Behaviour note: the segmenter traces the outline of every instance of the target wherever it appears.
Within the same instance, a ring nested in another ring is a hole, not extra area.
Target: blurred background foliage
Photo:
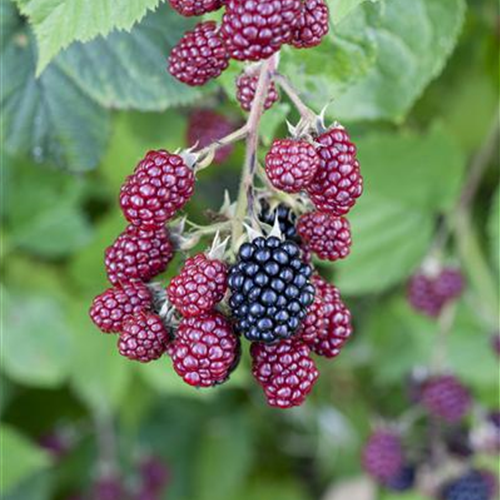
[[[479,406],[498,408],[498,361],[490,347],[490,337],[498,327],[498,154],[483,158],[498,124],[498,49],[500,21],[495,0],[330,0],[332,31],[321,47],[307,51],[282,50],[281,67],[316,111],[329,102],[327,117],[341,120],[357,143],[367,190],[351,215],[354,245],[350,259],[321,269],[339,286],[354,314],[355,336],[338,360],[318,363],[322,376],[306,406],[288,412],[269,409],[244,365],[223,388],[199,392],[181,384],[166,359],[140,367],[118,356],[112,338],[99,334],[86,315],[91,299],[107,287],[102,252],[125,227],[117,202],[118,187],[148,149],[186,147],[185,132],[190,110],[201,105],[212,107],[239,123],[245,119],[234,102],[234,78],[241,68],[235,62],[221,78],[205,88],[193,90],[174,81],[165,70],[167,53],[193,21],[181,18],[159,0],[79,0],[55,3],[49,0],[0,0],[2,55],[2,306],[1,399],[3,459],[2,496],[6,500],[56,500],[86,488],[95,479],[105,440],[114,435],[124,475],[132,477],[135,457],[151,452],[163,458],[172,472],[165,498],[175,500],[304,500],[335,497],[329,488],[360,475],[359,450],[374,418],[396,418],[408,405],[404,382],[413,368],[430,364],[440,325],[411,311],[404,298],[405,282],[431,249],[440,220],[451,226],[453,235],[444,255],[446,262],[460,263],[469,280],[447,343],[447,365],[471,387]],[[206,208],[219,208],[225,188],[234,194],[244,153],[239,145],[226,163],[200,172],[195,196],[188,206],[189,216],[201,221]],[[262,144],[286,133],[285,121],[298,118],[285,98],[264,115]],[[476,160],[489,162],[472,207],[466,216],[456,209],[470,167]],[[61,463],[36,443],[53,431],[72,432],[73,446]],[[421,498],[414,494],[392,496],[380,491],[379,498]]]

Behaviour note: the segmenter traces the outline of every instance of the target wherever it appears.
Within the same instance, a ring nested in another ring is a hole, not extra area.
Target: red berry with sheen
[[[431,415],[440,418],[449,423],[459,422],[469,411],[471,406],[471,397],[469,391],[454,376],[448,375],[434,376],[424,384],[421,394],[421,402]]]
[[[159,316],[153,313],[144,311],[135,314],[123,322],[122,329],[118,342],[118,346],[120,354],[130,359],[146,363],[160,358],[166,350],[166,345],[169,340],[169,336]]]
[[[221,0],[169,0],[170,5],[180,14],[186,17],[199,16],[215,11],[221,8],[223,4]]]
[[[301,4],[300,0],[226,0],[226,8],[221,27],[221,35],[224,39],[229,53],[232,58],[242,61],[247,60],[256,61],[268,58],[280,49],[282,45],[291,41],[295,29],[298,24]]]
[[[282,139],[280,140],[275,140],[265,158],[265,169],[269,180],[274,187],[279,190],[290,193],[297,193],[304,189],[312,180],[319,166],[319,158],[315,150],[314,146],[304,141],[288,139]]]
[[[263,388],[269,405],[280,408],[288,408],[301,405],[315,384],[319,374],[314,362],[311,358],[309,347],[299,339],[293,338],[281,340],[273,344],[253,343],[250,350],[252,361],[252,373]]]
[[[360,173],[359,163],[356,158],[356,149],[345,129],[340,126],[336,126],[317,137],[315,141],[319,144],[317,151],[320,158],[320,164],[315,177],[307,189],[309,196],[318,210],[338,216],[346,214],[353,207],[363,190],[363,180]]]
[[[403,465],[404,461],[403,451],[400,437],[396,434],[387,430],[377,430],[369,438],[363,450],[362,457],[363,466],[366,472],[378,481],[385,482],[389,481],[397,475]]]
[[[254,100],[257,89],[259,79],[258,75],[250,75],[243,72],[236,80],[236,97],[242,109],[248,112],[250,111]],[[271,82],[268,89],[266,97],[264,101],[264,109],[267,110],[271,108],[275,102],[279,100],[279,95],[274,82]]]
[[[298,25],[294,32],[291,44],[297,48],[310,48],[319,45],[324,37],[329,32],[329,10],[327,5],[324,0],[304,0],[302,4]]]
[[[172,279],[167,289],[168,298],[173,305],[186,317],[197,316],[212,309],[216,304],[222,300],[227,289],[227,266],[221,261],[207,258],[204,254],[199,254],[187,260],[179,275]]]
[[[107,333],[114,332],[119,332],[122,330],[123,322],[133,315],[150,308],[152,304],[152,298],[147,286],[140,282],[131,282],[121,284],[107,290],[103,293],[95,298],[89,312],[91,318],[98,328]]]
[[[169,345],[168,352],[172,359],[175,371],[190,385],[197,387],[210,387],[224,382],[238,363],[240,355],[240,340],[233,332],[230,322],[221,314],[217,312],[209,312],[196,317],[184,318],[179,325],[175,340]]]
[[[173,245],[170,241],[167,229],[163,227],[156,229],[147,230],[130,224],[126,229],[105,252],[105,265],[109,281],[114,284],[122,283],[132,280],[148,281],[165,270],[168,264],[172,260],[174,253]]]
[[[224,116],[214,111],[207,109],[201,109],[193,111],[189,118],[187,133],[187,141],[190,146],[196,146],[199,150],[228,135],[235,130],[233,123]],[[214,159],[214,163],[222,163],[230,156],[233,150],[233,145],[228,145],[217,149]]]
[[[200,86],[205,84],[210,80],[216,78],[228,67],[229,61],[229,56],[225,45],[219,35],[219,31],[216,23],[212,21],[206,21],[196,25],[193,31],[188,31],[180,40],[172,50],[169,59],[169,71],[176,78],[182,82],[192,86]]]
[[[310,212],[300,216],[296,230],[307,248],[323,260],[333,261],[347,257],[349,254],[352,241],[351,237],[350,224],[346,218],[320,212]]]
[[[120,196],[120,205],[125,216],[129,222],[144,229],[159,229],[184,206],[193,194],[195,181],[193,172],[185,163],[181,157],[163,150],[148,152],[146,156],[138,165],[132,175],[128,177],[121,189]]]
[[[313,302],[308,308],[306,317],[303,321],[301,330],[300,331],[300,338],[311,347],[310,343],[314,344],[318,338],[326,336],[328,332],[328,321],[325,316],[324,301],[318,289],[316,287],[316,294]]]
[[[316,289],[316,298],[322,302],[322,312],[325,324],[315,335],[303,336],[303,340],[307,343],[314,353],[327,358],[333,358],[340,354],[342,348],[351,335],[353,330],[351,320],[351,314],[343,302],[341,298],[339,290],[333,285],[326,282],[321,276],[316,275],[312,277],[312,282]]]

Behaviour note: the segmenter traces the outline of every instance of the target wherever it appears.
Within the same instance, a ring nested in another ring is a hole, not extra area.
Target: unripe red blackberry
[[[122,329],[123,322],[135,314],[150,308],[152,304],[152,299],[151,294],[146,285],[140,282],[127,282],[109,289],[95,298],[89,312],[91,318],[98,328],[107,333],[112,332],[120,332]]]
[[[497,333],[493,335],[491,339],[491,343],[493,350],[497,356],[500,356],[500,333]]]
[[[299,0],[227,0],[226,8],[221,27],[221,35],[224,39],[230,56],[234,59],[255,61],[268,58],[280,49],[283,44],[291,41],[294,30],[298,23],[301,4]]]
[[[419,272],[411,277],[408,283],[407,290],[407,296],[409,304],[416,310],[431,317],[437,317],[441,311],[444,303],[442,297],[436,295],[434,289],[434,283],[432,279],[424,274]]]
[[[298,25],[294,32],[291,43],[297,48],[310,48],[319,45],[324,37],[329,31],[329,10],[327,5],[324,0],[303,0]]]
[[[226,136],[235,130],[233,123],[224,116],[210,109],[198,109],[191,113],[189,117],[187,132],[187,141],[190,146],[196,146],[200,149],[205,147]],[[214,163],[222,163],[231,155],[234,146],[230,144],[217,149],[214,158]]]
[[[333,215],[316,211],[303,214],[299,219],[297,226],[297,231],[302,240],[307,247],[322,260],[326,260],[333,261],[344,258],[349,255],[352,241],[351,236],[350,225],[347,219],[343,217],[337,217]]]
[[[203,85],[212,79],[216,78],[228,67],[229,61],[229,56],[224,43],[220,37],[217,25],[213,20],[196,24],[194,30],[186,32],[177,44],[172,50],[169,59],[169,71],[176,78],[182,82],[192,86],[198,86]]]
[[[363,466],[366,472],[375,479],[381,482],[389,481],[398,474],[402,467],[404,458],[401,441],[399,436],[391,431],[382,429],[374,432],[369,438],[362,452],[362,460]]]
[[[227,289],[227,267],[223,262],[213,259],[209,259],[206,255],[201,253],[187,260],[179,275],[173,278],[167,288],[168,297],[171,303],[186,317],[197,316],[212,309],[216,304],[222,300]]]
[[[251,110],[258,84],[259,76],[257,75],[250,75],[242,72],[236,80],[236,97],[242,109],[248,112]],[[279,95],[274,82],[271,82],[268,89],[266,97],[264,101],[264,110],[270,109],[275,102],[279,100]]]
[[[312,277],[312,282],[315,287],[317,296],[319,296],[322,302],[323,315],[325,322],[325,327],[320,329],[315,337],[311,336],[303,338],[315,354],[329,358],[337,357],[346,342],[352,334],[351,314],[341,299],[340,293],[336,287],[328,283],[318,275]]]
[[[320,164],[315,177],[307,189],[310,198],[318,210],[338,216],[346,214],[354,205],[358,197],[363,193],[363,180],[360,172],[359,163],[356,158],[356,148],[345,129],[339,125],[334,127],[317,137],[315,141],[319,144],[317,151],[320,158]]]
[[[123,500],[124,496],[124,488],[121,479],[117,477],[113,476],[100,478],[95,484],[93,488],[92,497],[93,500]]]
[[[489,484],[488,480],[481,471],[475,470],[470,470],[460,477],[450,481],[443,486],[439,495],[440,500],[492,500],[493,497],[491,485]]]
[[[213,311],[194,317],[184,318],[179,325],[175,340],[169,345],[168,352],[172,359],[175,371],[190,385],[197,387],[210,387],[224,382],[238,363],[240,355],[240,341],[233,331],[230,323],[222,314]]]
[[[118,348],[121,355],[133,360],[139,361],[145,363],[160,358],[165,352],[169,337],[160,317],[153,313],[144,311],[135,314],[123,322],[122,329],[118,342]]]
[[[275,188],[290,193],[297,193],[304,189],[312,180],[319,166],[319,158],[314,147],[306,141],[287,139],[282,139],[274,141],[265,159],[265,168],[268,179]]]
[[[307,310],[307,314],[302,324],[302,327],[300,332],[300,336],[303,341],[310,346],[315,343],[317,339],[325,337],[328,332],[328,321],[325,315],[324,304],[323,299],[319,291],[316,289],[314,301]],[[313,280],[312,279],[314,285],[314,278]]]
[[[105,250],[105,265],[109,281],[113,284],[133,280],[148,281],[165,270],[174,255],[174,250],[167,229],[163,227],[157,229],[147,230],[130,224],[124,232],[120,234],[113,244]]]
[[[282,408],[288,408],[301,405],[311,390],[318,377],[319,373],[314,362],[310,357],[310,349],[298,338],[281,340],[273,344],[253,343],[250,350],[252,359],[252,373],[263,388],[270,406]]]
[[[430,378],[424,385],[422,389],[421,401],[431,415],[438,417],[450,423],[456,422],[462,419],[469,411],[471,404],[471,399],[469,391],[453,376],[449,375],[441,375]]]
[[[163,150],[148,152],[144,159],[138,164],[133,174],[129,176],[121,189],[120,196],[120,204],[123,212],[128,221],[142,229],[156,229],[163,226],[170,219],[185,205],[192,195],[194,190],[194,174],[181,157]]]
[[[464,287],[464,279],[460,270],[453,268],[443,268],[439,274],[435,279],[434,286],[434,292],[437,296],[441,297],[443,301],[447,302],[457,298],[461,295]]]
[[[169,0],[170,5],[180,14],[186,17],[199,16],[215,11],[221,8],[223,3],[221,0]]]
[[[150,456],[141,461],[139,468],[143,492],[149,492],[157,496],[165,487],[169,481],[170,477],[170,470],[162,460],[155,456]]]

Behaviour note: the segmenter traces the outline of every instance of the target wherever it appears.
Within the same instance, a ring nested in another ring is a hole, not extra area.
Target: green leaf
[[[346,294],[381,291],[407,277],[423,258],[430,245],[436,214],[451,209],[458,195],[465,162],[458,147],[440,127],[434,127],[429,133],[422,135],[407,132],[397,133],[372,134],[359,139],[359,156],[365,183],[365,192],[349,216],[353,237],[352,254],[345,260],[334,264],[339,273],[337,283]]]
[[[114,31],[105,38],[101,37],[87,44],[75,43],[57,58],[57,64],[65,74],[81,88],[104,107],[116,109],[132,109],[160,111],[170,107],[189,104],[202,95],[201,91],[181,83],[171,76],[166,67],[166,57],[185,31],[193,27],[194,21],[180,16],[169,7],[165,6],[156,12],[148,15],[128,33],[121,31]]]
[[[198,500],[211,500],[215,498],[219,500],[232,500],[239,497],[245,489],[245,481],[250,469],[254,453],[252,444],[251,425],[250,418],[243,413],[233,413],[222,419],[213,419],[205,429],[200,446],[198,457],[198,467],[194,470],[197,478],[194,497]],[[215,476],[218,480],[214,481]]]
[[[16,29],[11,31],[1,54],[3,63],[2,80],[3,91],[1,101],[3,138],[6,151],[14,155],[28,155],[34,157],[38,162],[47,161],[53,162],[67,170],[78,171],[88,170],[96,166],[105,147],[109,130],[108,114],[83,91],[74,84],[57,65],[51,65],[40,78],[35,79],[35,47],[32,37],[18,19]],[[17,14],[10,12],[11,17]]]
[[[60,50],[66,47],[75,40],[87,41],[99,35],[105,35],[115,29],[127,31],[149,11],[158,5],[159,0],[102,0],[98,1],[76,0],[16,0],[21,12],[28,17],[37,37],[40,53],[37,68],[38,75]]]
[[[366,0],[329,0],[328,3],[330,10],[330,14],[334,24],[337,24],[353,10],[363,3]],[[374,2],[378,0],[370,0]]]
[[[335,282],[345,294],[358,294],[382,291],[406,278],[422,259],[430,245],[433,229],[433,219],[431,214],[399,204],[394,201],[381,198],[367,192],[349,216],[352,230],[353,244],[350,256],[346,260],[335,263],[335,268],[338,272]]]
[[[53,480],[52,476],[43,470],[40,472],[30,476],[27,480],[24,480],[14,488],[6,495],[2,496],[2,500],[50,500],[53,496],[52,486]]]
[[[101,333],[88,317],[88,312],[93,296],[88,296],[81,300],[76,300],[70,305],[71,315],[71,322],[74,332],[75,355],[71,367],[70,380],[72,388],[80,399],[88,406],[90,410],[97,413],[108,414],[119,407],[126,393],[130,374],[130,361],[119,355],[117,348],[117,335]]]
[[[10,492],[25,479],[49,466],[51,462],[47,453],[38,446],[32,443],[12,427],[4,424],[0,428],[0,441],[2,444],[2,455],[6,461],[2,469],[0,489],[1,494],[5,495]]]
[[[334,98],[352,86],[354,82],[364,77],[376,60],[376,40],[370,29],[371,17],[371,11],[366,9],[356,9],[339,24],[331,28],[329,33],[318,47],[308,49],[306,58],[303,51],[287,47],[282,48],[281,66],[285,75],[293,75],[293,83],[301,92],[305,101],[314,109],[320,110]]]
[[[60,257],[68,254],[86,245],[91,238],[92,228],[79,206],[85,185],[85,181],[60,172],[41,168],[36,165],[19,163],[14,172],[10,172],[7,178],[7,184],[9,188],[7,194],[6,212],[8,223],[8,241],[10,246],[19,247],[33,253],[49,257]]]
[[[380,11],[380,16],[369,29],[370,34],[375,38],[377,47],[377,60],[365,77],[353,85],[342,95],[337,96],[330,113],[337,118],[349,120],[367,120],[384,119],[401,122],[430,81],[440,74],[455,45],[464,19],[465,5],[464,0],[415,0],[409,3],[396,0],[385,0]]]
[[[2,360],[3,369],[14,380],[25,385],[39,387],[56,387],[61,385],[68,373],[71,362],[72,349],[71,334],[63,308],[59,301],[49,295],[30,295],[14,293],[4,293],[5,302],[4,307],[6,327],[3,337]]]

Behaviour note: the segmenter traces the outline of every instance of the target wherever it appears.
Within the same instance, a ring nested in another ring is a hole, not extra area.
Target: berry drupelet
[[[300,0],[226,0],[226,8],[221,27],[221,35],[225,41],[228,51],[233,59],[242,61],[247,60],[256,61],[268,58],[280,49],[282,45],[291,41],[296,27],[298,24],[301,4]]]
[[[261,204],[261,210],[259,216],[259,220],[273,227],[276,217],[277,217],[279,226],[281,233],[285,239],[294,241],[298,243],[300,239],[297,234],[296,227],[297,216],[292,210],[291,208],[284,204],[280,204],[271,211],[269,204],[264,200]]]
[[[312,267],[302,261],[300,248],[294,242],[287,240],[283,241],[275,237],[259,237],[253,241],[242,245],[238,252],[236,264],[230,269],[228,282],[231,293],[229,304],[236,323],[236,329],[251,341],[272,342],[279,339],[288,338],[296,333],[307,313],[307,309],[313,301],[315,291],[310,279]]]
[[[421,401],[424,407],[428,410],[430,414],[450,423],[459,422],[468,412],[471,405],[471,397],[469,392],[453,375],[441,375],[430,378],[423,386],[421,396]]]
[[[323,260],[335,261],[339,259],[343,259],[349,255],[352,241],[351,237],[350,224],[346,218],[316,211],[303,214],[300,218],[297,225],[297,232],[307,248]]]
[[[403,453],[401,441],[399,436],[391,431],[383,429],[374,432],[369,438],[363,450],[362,457],[363,466],[366,472],[378,481],[384,482],[389,481],[399,473],[403,465]]]
[[[320,158],[320,165],[314,179],[307,188],[311,200],[320,211],[339,216],[344,215],[353,207],[358,197],[363,193],[363,180],[360,172],[359,163],[356,158],[356,149],[345,129],[340,126],[335,126],[316,138],[315,142],[319,144],[317,151]]]
[[[118,342],[118,346],[120,354],[130,359],[146,363],[160,358],[166,350],[166,346],[169,340],[169,336],[159,316],[153,313],[144,311],[135,314],[123,322],[122,329]]]
[[[100,330],[106,333],[114,332],[116,333],[122,331],[123,322],[135,314],[150,308],[152,304],[152,296],[146,285],[140,282],[128,282],[109,289],[104,292],[95,298],[91,306],[89,313],[92,320]]]
[[[180,14],[186,17],[199,16],[215,11],[221,8],[223,3],[221,0],[169,0],[170,5]]]
[[[255,378],[263,388],[270,406],[282,408],[288,408],[301,405],[311,390],[318,377],[319,373],[313,361],[310,357],[310,349],[298,338],[280,340],[273,344],[253,343],[250,350],[252,359],[252,372]]]
[[[298,26],[294,31],[291,44],[297,48],[310,48],[319,45],[324,37],[329,31],[329,10],[327,5],[324,0],[304,0],[302,4]]]
[[[265,168],[267,176],[272,185],[277,189],[289,193],[297,193],[304,189],[312,180],[319,166],[319,158],[313,145],[305,141],[289,139],[280,139],[274,141],[265,159]]]
[[[113,244],[105,250],[105,265],[109,281],[114,285],[132,280],[148,281],[165,270],[168,264],[173,259],[174,251],[167,229],[163,227],[149,230],[129,224],[124,232],[120,234]]]
[[[224,116],[216,112],[209,109],[199,109],[191,113],[189,117],[187,132],[187,141],[190,146],[196,146],[197,150],[203,148],[228,135],[235,130],[232,122]],[[214,157],[214,162],[218,164],[223,163],[231,154],[234,147],[230,144],[225,146],[218,148]]]
[[[179,275],[173,278],[167,288],[168,297],[171,303],[186,317],[196,316],[209,311],[219,302],[221,301],[227,289],[227,266],[222,262],[215,259],[210,259],[204,254],[199,254],[187,260]]]
[[[239,338],[234,334],[230,322],[221,314],[217,312],[209,312],[196,317],[184,318],[180,323],[175,336],[175,340],[169,345],[168,352],[172,359],[175,371],[190,385],[197,387],[210,387],[224,382],[236,366],[240,357],[240,345]]]
[[[172,50],[169,59],[169,71],[176,78],[182,82],[192,86],[202,86],[210,80],[218,77],[229,66],[229,55],[223,42],[219,35],[219,31],[217,25],[213,20],[196,24],[194,30],[186,32],[177,44]]]
[[[194,190],[194,174],[181,157],[163,150],[148,152],[146,156],[137,166],[133,174],[129,176],[121,189],[120,196],[120,204],[123,212],[128,221],[142,229],[157,229],[161,227],[170,219],[185,205],[192,195]]]
[[[250,111],[254,100],[259,78],[258,75],[253,75],[242,73],[236,80],[236,97],[242,109],[248,112]],[[264,101],[264,109],[267,110],[271,108],[275,102],[279,100],[279,95],[274,82],[271,82],[268,89],[266,97]]]

